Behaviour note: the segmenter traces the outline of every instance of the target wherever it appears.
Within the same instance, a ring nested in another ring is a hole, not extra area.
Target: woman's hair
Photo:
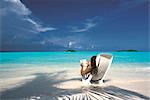
[[[91,59],[91,70],[92,74],[97,74],[98,70],[96,64],[96,56],[92,56]]]

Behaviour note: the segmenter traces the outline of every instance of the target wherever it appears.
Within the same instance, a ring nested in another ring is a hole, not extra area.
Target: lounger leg
[[[103,80],[99,80],[99,84],[102,86],[104,86],[104,84]]]

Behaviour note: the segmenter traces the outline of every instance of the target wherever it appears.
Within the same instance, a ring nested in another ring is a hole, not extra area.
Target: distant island
[[[128,50],[117,50],[117,52],[140,52],[137,50],[130,49]]]
[[[66,52],[76,52],[76,50],[70,49],[68,50],[64,51]]]

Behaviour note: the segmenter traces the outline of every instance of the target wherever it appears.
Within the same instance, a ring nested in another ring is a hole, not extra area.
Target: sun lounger
[[[92,83],[90,82],[94,83],[92,82],[100,83],[98,84],[103,85],[103,83],[104,77],[105,77],[108,70],[111,65],[113,57],[112,55],[108,54],[100,54],[102,55],[97,55],[96,60],[96,65],[98,69],[98,73],[95,75],[90,75],[88,79],[83,81],[84,86],[85,85],[88,85]]]

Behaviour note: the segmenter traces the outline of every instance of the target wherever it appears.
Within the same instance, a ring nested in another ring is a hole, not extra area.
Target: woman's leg
[[[86,80],[87,79],[87,75],[83,75],[85,76],[82,76],[82,80]]]
[[[87,79],[83,79],[82,82],[83,87],[84,86],[88,86],[91,85],[91,82],[90,82],[92,78],[92,74],[91,73]]]
[[[89,83],[90,82],[92,78],[92,74],[90,74],[88,78],[86,79]]]

